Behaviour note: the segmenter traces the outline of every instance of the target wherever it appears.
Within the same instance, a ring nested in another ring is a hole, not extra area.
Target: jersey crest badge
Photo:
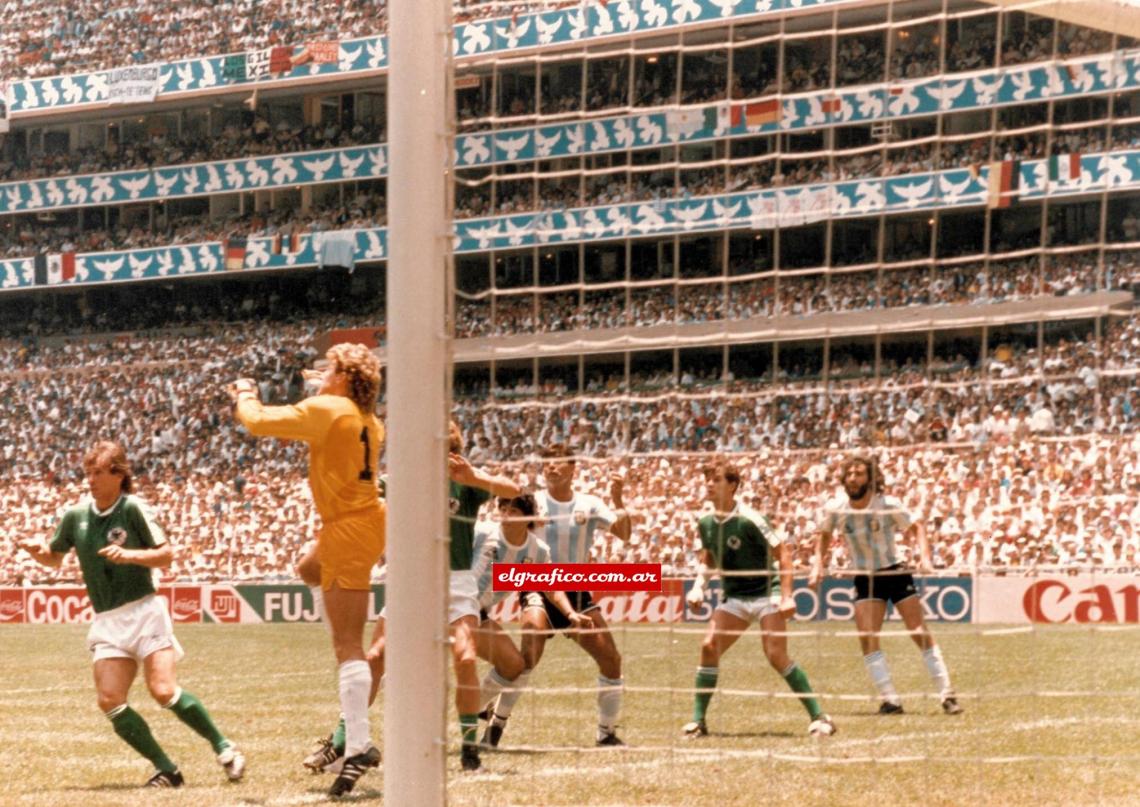
[[[740,549],[741,545],[741,541],[740,537],[736,535],[728,536],[726,543],[729,548],[735,551]]]
[[[584,525],[587,521],[587,514],[583,511],[577,510],[573,512],[573,519],[576,524],[580,526]]]
[[[122,527],[114,527],[107,533],[107,540],[108,544],[121,547],[125,544],[127,537],[127,531]]]

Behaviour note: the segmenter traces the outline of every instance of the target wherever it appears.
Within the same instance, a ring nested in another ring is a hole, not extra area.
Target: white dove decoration
[[[641,232],[653,232],[664,228],[668,225],[665,220],[661,215],[652,205],[643,204],[637,206],[635,210],[635,215],[634,228]]]
[[[223,189],[223,183],[216,165],[212,164],[205,167],[207,177],[207,181],[203,189],[205,192],[213,192]]]
[[[496,138],[495,143],[497,148],[505,152],[505,158],[508,162],[516,160],[520,152],[529,143],[530,137],[529,131],[512,138]]]
[[[25,91],[25,96],[23,106],[24,109],[34,109],[40,106],[40,101],[38,97],[36,89],[37,83],[33,81],[24,83]]]
[[[525,225],[516,225],[513,220],[507,219],[504,224],[504,231],[503,235],[507,236],[507,241],[510,246],[518,246],[522,244],[526,235],[533,230],[533,221]]]
[[[381,176],[385,173],[387,164],[386,159],[386,148],[382,146],[379,148],[367,151],[370,162],[372,163],[371,176]]]
[[[215,272],[220,266],[219,255],[216,245],[206,244],[202,244],[199,248],[197,252],[198,265],[207,273]]]
[[[906,208],[915,208],[923,201],[927,200],[933,188],[934,180],[932,176],[924,181],[907,183],[892,183],[891,188],[896,194],[904,199]]]
[[[340,152],[337,158],[342,172],[342,179],[357,177],[360,166],[362,165],[366,155],[362,154],[354,159],[350,159],[346,152]]]
[[[23,204],[23,200],[21,190],[21,185],[15,184],[5,189],[5,195],[7,202],[7,211],[14,211],[20,208]]]
[[[517,47],[520,41],[527,33],[530,29],[531,21],[529,18],[517,23],[509,23],[504,26],[495,26],[495,30],[501,40],[504,40],[507,49],[513,49]]]
[[[192,168],[182,171],[182,176],[184,183],[183,188],[183,192],[188,195],[194,194],[199,186],[199,181],[197,169]]]
[[[700,5],[694,0],[673,0],[673,12],[672,17],[674,21],[679,24],[683,24],[690,19],[695,20],[699,19],[701,11]]]
[[[69,104],[77,104],[82,100],[83,94],[82,88],[70,77],[64,77],[61,82],[61,87],[65,102]]]
[[[143,191],[150,183],[150,178],[149,174],[145,174],[133,180],[123,179],[119,179],[119,185],[124,191],[128,193],[130,199],[138,199]]]
[[[471,55],[490,48],[492,41],[485,24],[470,23],[464,26],[462,35],[463,41],[462,49],[464,53]]]
[[[375,69],[381,67],[384,63],[386,56],[382,38],[376,37],[373,41],[366,46],[368,57],[367,63],[368,67]]]
[[[74,179],[69,179],[65,184],[68,198],[71,203],[76,204],[81,204],[85,203],[88,197],[88,192],[87,187]]]
[[[742,0],[709,0],[711,5],[720,9],[720,17],[728,17],[732,16],[736,8]]]
[[[569,24],[569,38],[575,41],[581,39],[585,32],[586,24],[586,15],[582,9],[577,9],[579,10],[567,12],[566,19]]]
[[[595,10],[597,22],[593,29],[593,36],[604,36],[614,32],[614,24],[608,8],[604,6],[595,5]]]
[[[246,177],[238,167],[236,163],[230,162],[225,164],[225,178],[227,187],[231,189],[239,189],[245,186]],[[210,190],[209,185],[206,190]]]
[[[687,230],[693,228],[704,216],[708,208],[708,202],[702,202],[694,207],[690,207],[678,204],[674,206],[673,213],[674,219],[681,223],[682,227]]]
[[[563,136],[563,131],[560,127],[535,130],[535,134],[536,146],[536,150],[539,157],[549,157],[553,152],[553,150]],[[549,137],[543,132],[554,132]]]
[[[39,183],[31,183],[29,186],[29,196],[25,208],[30,210],[44,208],[44,199],[39,187]]]
[[[368,259],[379,259],[385,257],[385,250],[378,230],[370,230],[366,232],[367,246],[364,253],[364,257]]]
[[[1013,96],[1014,100],[1023,101],[1035,90],[1032,73],[1028,71],[1019,71],[1008,76],[1014,88]]]
[[[178,180],[179,174],[178,170],[170,171],[166,171],[160,170],[155,172],[154,176],[157,196],[161,197],[165,197],[169,195],[173,187]]]
[[[668,11],[653,0],[641,0],[640,9],[647,24],[652,27],[660,27],[666,24],[668,20]]]
[[[592,125],[593,129],[593,141],[591,150],[605,150],[611,148],[611,142],[607,131],[603,123],[599,121],[595,121]]]
[[[610,232],[624,234],[628,234],[632,228],[631,222],[626,214],[624,206],[616,206],[608,209],[607,214],[608,225],[607,228]]]
[[[951,182],[951,173],[944,173],[939,176],[939,192],[942,199],[950,204],[956,204],[960,199],[966,195],[967,189],[974,181],[967,171],[965,173],[965,179],[957,183]]]
[[[860,211],[865,211],[878,210],[884,207],[886,202],[880,182],[877,181],[872,183],[866,182],[859,182],[856,187],[855,193],[856,199],[856,209]]]
[[[55,206],[60,206],[64,204],[65,200],[63,191],[55,180],[49,180],[45,185],[45,193],[50,205]]]
[[[267,265],[270,261],[270,257],[267,247],[269,240],[262,238],[260,239],[250,239],[248,242],[245,257],[245,267],[259,267]]]
[[[607,230],[606,226],[599,217],[596,210],[591,209],[586,211],[583,217],[583,226],[585,231],[589,237],[594,238],[601,236]]]
[[[581,152],[583,146],[584,138],[581,124],[573,124],[566,129],[568,139],[567,152],[571,154],[577,154]]]
[[[103,280],[108,281],[112,280],[122,268],[125,262],[125,257],[121,256],[117,259],[99,260],[92,260],[91,262],[96,270],[103,275]]]
[[[194,84],[193,68],[192,63],[188,62],[176,67],[175,71],[178,78],[178,89],[183,91],[191,88]]]
[[[975,77],[971,81],[974,90],[977,106],[988,106],[992,104],[995,97],[1000,86],[1001,79],[997,77],[988,78],[986,77]]]
[[[112,199],[115,195],[112,183],[111,178],[107,176],[96,176],[91,179],[91,199],[96,202],[106,201]]]
[[[966,80],[954,82],[943,82],[941,86],[930,86],[926,87],[926,93],[939,102],[939,108],[942,110],[948,110],[952,108],[955,100],[962,95],[966,87]]]
[[[538,39],[539,43],[544,45],[552,43],[556,34],[561,27],[564,21],[563,16],[559,14],[552,22],[547,22],[542,15],[536,18],[536,28],[538,32]]]
[[[348,48],[341,44],[339,48],[338,57],[339,55],[338,64],[340,72],[347,72],[352,70],[355,62],[362,52],[363,46],[359,46],[355,50]]]
[[[154,260],[154,256],[150,255],[145,258],[136,257],[134,253],[128,253],[128,262],[131,272],[131,277],[135,279],[143,278]]]
[[[468,227],[464,237],[475,239],[481,249],[485,249],[490,245],[492,240],[498,238],[500,234],[500,223],[494,222],[489,225],[481,227]]]
[[[487,136],[481,136],[477,137],[468,137],[465,141],[463,155],[463,162],[469,165],[482,163],[488,161],[491,156]]]
[[[5,275],[2,287],[6,289],[18,287],[20,283],[16,268],[16,263],[12,261],[5,261],[3,264],[5,271]]]
[[[173,269],[174,262],[172,253],[169,249],[158,254],[158,274],[163,277],[168,276]]]
[[[664,134],[663,127],[650,116],[644,115],[637,118],[635,123],[638,133],[639,140],[643,144],[656,144],[662,141]]]
[[[194,274],[198,271],[194,262],[192,254],[188,247],[183,247],[178,250],[179,262],[178,275]]]
[[[87,78],[87,87],[86,96],[88,101],[92,101],[105,100],[109,94],[107,82],[107,74],[104,72],[89,75]]]
[[[324,158],[324,160],[301,160],[301,168],[306,169],[312,172],[312,179],[317,182],[324,179],[326,174],[336,161],[336,155],[332,154]],[[364,162],[364,156],[359,159]]]
[[[628,148],[632,146],[636,140],[636,136],[634,131],[626,118],[617,119],[613,124],[613,129],[614,141],[620,146],[624,148]]]
[[[734,204],[729,206],[717,200],[712,201],[714,215],[716,216],[716,223],[722,226],[726,226],[734,222],[736,218],[743,206],[743,201],[738,201]]]
[[[1110,187],[1132,183],[1132,173],[1128,167],[1126,156],[1105,155],[1101,157],[1100,175],[1105,185]],[[1082,185],[1084,186],[1085,173],[1082,169]],[[1091,174],[1089,178],[1091,183]]]

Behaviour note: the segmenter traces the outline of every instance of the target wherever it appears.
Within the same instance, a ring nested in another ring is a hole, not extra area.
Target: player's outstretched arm
[[[149,568],[166,568],[170,566],[173,560],[173,550],[168,543],[155,548],[139,549],[128,549],[113,545],[109,545],[99,550],[98,554],[110,562],[119,565],[137,565]]]
[[[64,553],[52,552],[44,542],[27,539],[17,539],[15,543],[18,548],[22,549],[30,555],[35,560],[42,565],[54,568],[60,567],[66,554]]]
[[[316,399],[306,399],[297,405],[266,406],[260,400],[256,382],[248,378],[241,378],[227,385],[226,390],[234,404],[234,415],[254,436],[309,441],[317,439],[326,433],[334,414],[316,403]]]
[[[616,519],[609,529],[610,532],[624,542],[628,542],[631,535],[632,526],[630,515],[624,504],[624,478],[619,474],[612,474],[610,479],[611,483],[610,492]]]
[[[521,494],[521,487],[508,477],[500,475],[494,475],[476,468],[465,458],[461,455],[456,453],[449,453],[448,458],[449,477],[457,483],[486,490],[496,497],[513,498]]]
[[[809,586],[814,589],[818,587],[824,576],[827,568],[826,562],[828,555],[828,551],[831,538],[831,533],[827,531],[820,531],[816,544],[813,560],[812,567],[809,578]]]

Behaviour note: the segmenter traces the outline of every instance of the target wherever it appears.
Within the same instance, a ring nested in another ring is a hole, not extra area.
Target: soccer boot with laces
[[[964,709],[958,702],[956,696],[949,696],[942,699],[941,706],[944,713],[948,715],[957,715],[963,713]]]
[[[499,744],[507,721],[503,718],[493,715],[488,723],[481,740],[481,744],[485,747],[496,748]]]
[[[599,728],[595,746],[602,747],[616,747],[625,746],[625,744],[617,735],[615,730],[605,730]]]
[[[246,765],[246,761],[243,753],[235,745],[229,745],[222,752],[217,755],[217,760],[224,770],[229,781],[234,782],[238,782],[243,778]]]
[[[356,783],[368,770],[379,766],[381,757],[380,751],[374,746],[370,746],[367,750],[359,754],[346,758],[340,772],[330,788],[329,795],[333,797],[342,796],[352,791]]]
[[[478,747],[472,744],[463,744],[461,752],[461,766],[463,771],[468,772],[478,771],[481,767],[481,762]]]
[[[895,703],[888,701],[883,701],[880,705],[878,712],[879,715],[898,715],[904,713],[904,709],[901,703]]]
[[[685,739],[697,739],[708,735],[707,725],[703,719],[698,721],[692,721],[684,725],[682,729],[682,734]]]
[[[808,730],[809,735],[817,737],[826,737],[835,734],[837,730],[835,725],[830,717],[824,714],[811,721]]]
[[[343,755],[336,748],[332,741],[331,733],[327,738],[318,739],[314,743],[313,749],[304,759],[302,764],[314,774],[319,773]]]
[[[146,782],[145,787],[152,788],[178,788],[183,786],[184,782],[184,776],[177,770],[173,771],[158,771]]]

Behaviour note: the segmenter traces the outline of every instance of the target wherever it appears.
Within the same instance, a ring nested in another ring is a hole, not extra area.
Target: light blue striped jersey
[[[847,540],[853,568],[873,572],[902,562],[896,538],[904,533],[914,522],[911,515],[897,498],[875,494],[865,509],[853,509],[847,496],[838,497],[828,502],[821,520],[822,530],[825,534],[844,536]]]
[[[502,532],[501,523],[482,523],[476,528],[472,570],[475,576],[478,588],[478,598],[480,607],[487,610],[512,592],[506,591],[493,591],[492,567],[493,563],[551,563],[549,548],[534,531],[527,531],[527,541],[521,546],[514,546],[508,542]]]
[[[605,531],[614,524],[617,518],[613,511],[597,496],[575,492],[569,503],[554,500],[546,490],[538,492],[536,496],[540,518],[545,520],[545,542],[549,547],[553,563],[578,563],[589,562],[589,552],[594,540],[595,531],[600,527]]]

